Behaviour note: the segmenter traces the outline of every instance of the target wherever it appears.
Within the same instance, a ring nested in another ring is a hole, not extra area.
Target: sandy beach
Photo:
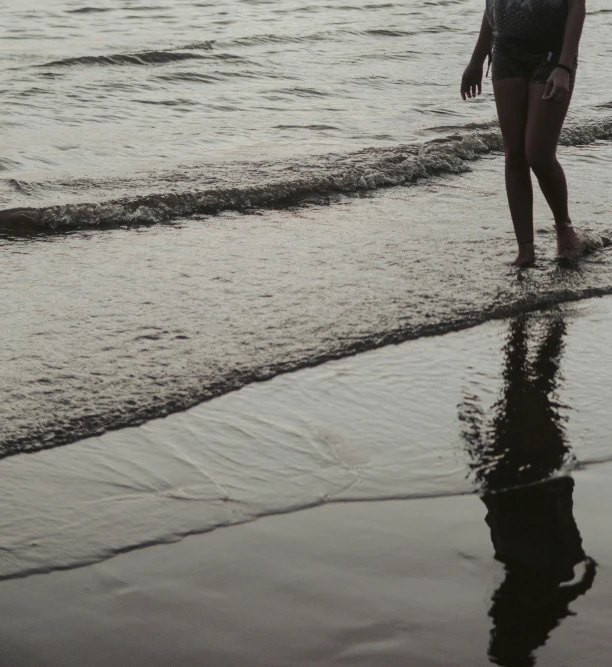
[[[610,663],[609,627],[612,550],[608,528],[612,451],[612,326],[612,137],[609,0],[570,3],[467,0],[325,0],[146,0],[24,0],[4,4],[0,33],[0,373],[0,667],[479,667],[601,667]],[[568,113],[535,94],[546,79],[556,104],[569,103],[572,75],[577,74]],[[584,239],[579,260],[568,246]],[[501,6],[514,12],[507,31]]]
[[[0,664],[16,667],[141,666],[411,665],[426,666],[501,665],[600,666],[609,654],[609,607],[611,547],[607,536],[611,464],[605,462],[609,437],[607,365],[600,353],[612,311],[611,299],[596,299],[576,305],[493,322],[466,331],[404,343],[276,378],[163,419],[61,448],[5,459],[0,466],[5,491],[0,608],[4,620],[0,634]],[[331,454],[323,461],[305,456],[326,421],[334,414],[336,432]],[[521,340],[527,353],[521,380],[511,375]],[[381,392],[380,377],[395,390],[396,399]],[[478,390],[486,403],[477,414],[473,390]],[[438,374],[431,369],[432,345],[438,350]],[[493,429],[483,441],[474,436],[474,429]],[[463,442],[464,456],[449,456]],[[519,443],[507,448],[506,431]],[[529,400],[516,414],[516,400]]]
[[[0,633],[0,663],[12,667],[143,666],[316,666],[464,666],[489,664],[492,597],[505,580],[504,568],[495,560],[483,503],[476,495],[460,498],[335,505],[275,517],[127,554],[95,566],[2,583],[0,601],[3,621]],[[582,536],[585,551],[599,563],[592,588],[569,603],[529,600],[549,624],[526,647],[536,649],[537,665],[555,667],[602,666],[610,654],[610,609],[612,550],[608,539],[610,467],[609,463],[576,474],[574,517]],[[536,664],[526,660],[513,662],[503,652],[497,665]],[[516,616],[505,632],[517,633],[524,618]]]

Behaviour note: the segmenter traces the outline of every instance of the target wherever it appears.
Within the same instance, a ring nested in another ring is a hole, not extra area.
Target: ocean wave
[[[470,170],[470,163],[487,154],[503,150],[501,134],[487,123],[480,130],[446,135],[422,144],[412,144],[386,148],[371,148],[333,158],[328,156],[292,171],[291,177],[272,177],[239,187],[219,185],[211,188],[178,190],[173,192],[150,193],[108,201],[59,205],[37,208],[16,208],[0,211],[0,229],[14,232],[59,232],[77,229],[148,225],[195,215],[213,215],[226,210],[247,211],[252,209],[280,207],[299,203],[311,197],[335,194],[348,194],[395,186],[406,185],[440,174],[459,174]],[[581,145],[612,138],[612,117],[569,126],[563,130],[560,143],[567,146]]]
[[[89,56],[82,56],[51,61],[38,66],[41,67],[98,66],[148,65],[159,65],[178,61],[210,59],[211,56],[200,53],[195,50],[152,50],[142,52],[122,54]],[[215,54],[214,58],[222,58],[224,54]],[[225,53],[225,57],[232,57],[240,60],[239,56],[230,56]]]
[[[370,29],[365,31],[365,34],[378,37],[406,37],[413,36],[415,33],[411,31],[384,29]]]
[[[489,322],[506,319],[518,315],[550,309],[559,306],[612,295],[612,284],[599,287],[550,289],[531,293],[525,296],[459,313],[450,318],[362,336],[345,337],[332,348],[312,353],[299,359],[283,360],[242,370],[235,369],[207,384],[203,383],[196,391],[168,391],[164,396],[138,404],[134,402],[103,413],[78,414],[66,419],[53,415],[45,422],[41,422],[22,432],[10,432],[0,436],[0,460],[20,454],[58,447],[128,427],[137,427],[150,421],[185,411],[197,405],[239,390],[247,386],[268,381],[278,376],[353,356],[366,352],[419,339],[429,338],[467,330]],[[612,242],[602,236],[601,247],[609,247]]]
[[[92,7],[88,6],[74,9],[65,10],[66,13],[73,14],[101,13],[105,13],[113,10],[113,8],[107,7]]]
[[[19,166],[19,163],[15,161],[8,158],[0,158],[0,171],[3,171],[13,169]]]
[[[245,47],[260,46],[270,44],[298,44],[325,41],[333,41],[339,39],[343,39],[351,35],[358,35],[365,34],[355,29],[342,28],[318,31],[313,33],[297,34],[279,34],[275,33],[257,34],[246,37],[239,37],[226,40],[208,42],[217,47],[229,48],[232,47]],[[197,43],[183,48],[196,48],[200,45]]]
[[[356,30],[338,29],[300,35],[278,34],[263,34],[234,38],[220,41],[216,40],[205,40],[163,50],[154,50],[130,53],[78,56],[51,61],[38,65],[38,67],[102,66],[141,65],[156,65],[191,59],[202,59],[207,57],[243,59],[240,56],[226,53],[217,53],[204,56],[200,51],[211,51],[215,49],[227,49],[260,46],[270,44],[297,44],[321,41],[331,41],[344,38],[348,35],[357,35],[364,34],[374,36],[403,36],[412,34],[399,31],[377,30],[370,30],[362,33]]]

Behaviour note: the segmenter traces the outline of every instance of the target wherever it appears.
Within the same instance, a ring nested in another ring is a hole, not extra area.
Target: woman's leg
[[[506,187],[511,215],[517,240],[519,244],[519,253],[513,264],[519,266],[524,266],[534,262],[533,234],[533,192],[529,165],[526,150],[526,134],[529,98],[529,84],[527,78],[514,77],[495,81],[493,85],[499,121],[505,147],[505,169]]]
[[[565,120],[571,97],[564,104],[542,99],[545,86],[538,84],[529,84],[529,102],[526,135],[526,151],[528,163],[536,176],[542,191],[554,216],[558,240],[559,254],[570,255],[577,253],[579,249],[579,242],[576,234],[572,227],[568,207],[568,193],[565,175],[556,155],[560,133]]]

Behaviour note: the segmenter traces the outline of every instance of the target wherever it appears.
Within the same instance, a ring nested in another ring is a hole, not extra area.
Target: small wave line
[[[307,166],[290,178],[265,180],[260,183],[241,187],[217,187],[205,189],[146,194],[133,197],[99,202],[56,205],[39,208],[13,208],[0,211],[0,229],[14,233],[25,232],[58,232],[82,229],[148,225],[196,215],[214,215],[227,210],[246,211],[251,209],[274,208],[297,204],[311,197],[335,194],[347,194],[409,184],[435,176],[460,174],[471,170],[470,163],[488,154],[504,150],[500,132],[483,123],[482,129],[465,133],[456,133],[421,144],[414,144],[385,148],[370,148],[338,158],[334,161]],[[612,117],[568,127],[562,132],[561,143],[568,147],[612,139]]]

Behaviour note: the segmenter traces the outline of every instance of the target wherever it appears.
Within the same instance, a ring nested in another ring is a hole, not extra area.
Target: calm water
[[[612,292],[612,253],[602,250],[574,268],[556,264],[550,214],[541,198],[537,200],[538,266],[520,275],[506,266],[515,248],[503,191],[503,164],[489,83],[482,98],[467,105],[458,98],[459,77],[472,49],[483,9],[481,0],[325,3],[267,2],[95,2],[2,3],[0,82],[4,104],[0,130],[0,206],[29,209],[27,226],[0,213],[3,230],[0,240],[0,451],[6,476],[24,481],[30,469],[13,470],[26,458],[45,469],[47,458],[9,457],[61,445],[182,410],[245,385],[306,366],[388,344],[464,328],[494,318]],[[348,435],[322,437],[305,413],[285,429],[301,442],[298,459],[278,434],[244,428],[226,416],[217,448],[208,427],[187,426],[206,461],[174,452],[186,434],[139,436],[139,446],[125,453],[129,474],[121,471],[120,445],[96,440],[96,464],[138,487],[137,474],[172,468],[174,460],[213,470],[234,446],[238,452],[246,432],[253,461],[227,487],[248,488],[234,519],[326,501],[365,467],[367,479],[355,497],[465,492],[475,484],[460,444],[456,405],[466,396],[456,392],[437,401],[451,407],[448,420],[410,414],[402,427],[365,429],[380,402],[355,398],[351,420],[362,425],[363,450],[335,480],[298,493],[292,481],[301,469],[305,480],[324,480],[330,456],[344,462]],[[568,175],[575,222],[596,233],[612,236],[612,184],[610,36],[612,14],[603,0],[591,0],[574,103],[561,151]],[[107,536],[97,545],[82,534],[73,536],[84,548],[65,562],[102,556],[129,543],[181,533],[160,519],[141,534]],[[606,459],[604,430],[591,431],[573,415],[572,462]],[[227,523],[227,493],[197,490],[221,512],[185,519],[184,532]],[[15,563],[36,558],[26,548],[37,536],[19,534],[19,507],[28,502],[16,485],[7,532],[15,531]],[[64,468],[89,486],[94,471],[81,442],[62,449]],[[396,375],[374,372],[353,381],[390,400],[399,385]],[[385,462],[374,477],[367,478],[369,442],[384,442]],[[446,347],[444,342],[422,348],[425,383]],[[158,499],[175,486],[141,482]],[[63,541],[58,539],[51,562],[61,565]],[[420,432],[420,441],[406,440],[406,424]],[[152,460],[144,464],[140,447],[150,442]],[[491,370],[487,391],[496,392],[499,377]],[[426,453],[428,436],[445,445]],[[81,521],[57,511],[61,525]],[[62,500],[64,511],[81,504],[72,498]],[[93,484],[91,493],[104,497],[109,489]],[[469,346],[456,357],[469,367]],[[293,411],[308,402],[297,391]],[[253,481],[268,480],[279,493]]]

